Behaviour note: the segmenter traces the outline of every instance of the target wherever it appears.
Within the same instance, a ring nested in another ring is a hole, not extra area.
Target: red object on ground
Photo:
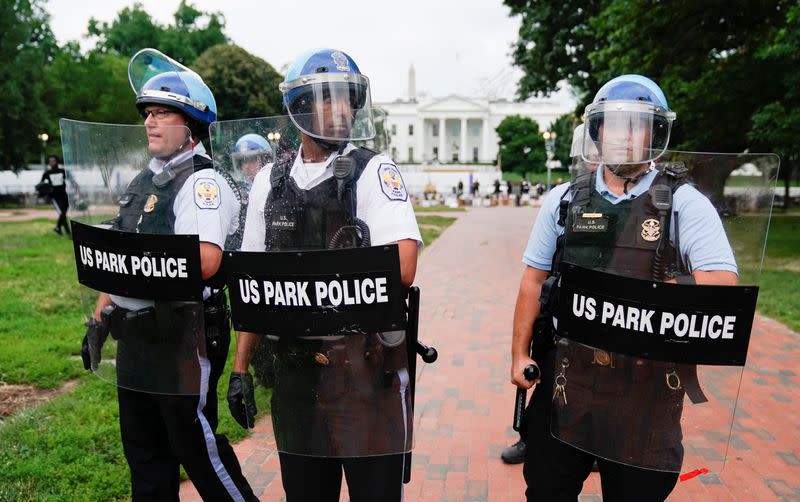
[[[681,482],[691,479],[700,475],[707,474],[709,469],[703,468],[686,473],[682,474],[678,477]]]

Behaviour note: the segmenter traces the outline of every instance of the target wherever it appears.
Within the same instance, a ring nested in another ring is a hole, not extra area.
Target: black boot
[[[526,445],[524,441],[520,439],[519,441],[507,447],[502,451],[501,456],[502,461],[508,464],[519,464],[524,462],[526,451]]]

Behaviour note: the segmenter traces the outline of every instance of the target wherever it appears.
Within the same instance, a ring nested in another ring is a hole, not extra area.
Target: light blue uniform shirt
[[[728,271],[739,274],[732,250],[717,212],[709,200],[695,188],[685,183],[674,192],[672,212],[677,211],[681,254],[690,265],[692,270],[711,271]],[[566,200],[571,200],[568,182],[552,189],[542,205],[528,241],[522,260],[526,265],[546,271],[550,270],[558,236],[564,233],[565,229],[557,224],[559,213],[559,203],[562,197]],[[600,169],[596,178],[595,191],[613,204],[639,197],[648,191],[657,174],[657,170],[651,170],[625,194],[618,196],[610,192],[603,178],[604,169]],[[675,223],[670,224],[670,238],[674,245]]]

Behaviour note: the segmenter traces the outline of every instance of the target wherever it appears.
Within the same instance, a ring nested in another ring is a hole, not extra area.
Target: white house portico
[[[466,97],[453,94],[438,98],[423,96],[417,97],[413,65],[409,72],[408,98],[374,104],[386,112],[385,126],[389,139],[390,155],[399,164],[410,191],[421,191],[425,184],[432,183],[445,190],[448,184],[454,186],[460,180],[465,184],[478,180],[484,187],[501,175],[496,165],[499,148],[496,128],[504,118],[510,115],[518,115],[533,118],[544,131],[560,116],[573,110],[575,106],[575,101],[564,93],[548,98],[536,98],[521,102],[498,99]]]

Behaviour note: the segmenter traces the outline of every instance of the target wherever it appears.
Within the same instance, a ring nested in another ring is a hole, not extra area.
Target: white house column
[[[462,117],[461,124],[460,137],[461,135],[460,146],[459,161],[463,163],[468,161],[467,148],[467,119]]]
[[[440,117],[439,122],[439,136],[438,159],[441,162],[447,162],[446,154],[446,150],[445,133],[446,133],[445,126],[445,119]]]
[[[481,150],[479,153],[479,161],[484,160],[487,162],[491,162],[489,151],[489,136],[490,136],[488,128],[489,126],[489,122],[488,118],[483,118],[481,123],[482,141],[482,145]]]

